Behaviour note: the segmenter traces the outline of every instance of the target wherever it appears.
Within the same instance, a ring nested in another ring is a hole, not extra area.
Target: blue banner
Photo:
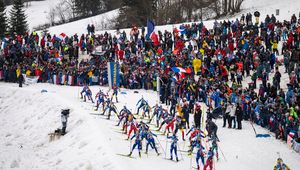
[[[109,86],[111,89],[114,85],[115,86],[119,87],[120,85],[120,68],[118,63],[114,62],[109,62],[108,65],[108,70]]]

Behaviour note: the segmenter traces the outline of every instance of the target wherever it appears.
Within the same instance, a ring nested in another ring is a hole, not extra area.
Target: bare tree
[[[53,26],[55,22],[55,20],[56,12],[54,8],[51,8],[48,14],[47,18],[49,21],[51,26]]]
[[[73,20],[76,16],[76,7],[75,0],[62,0],[64,5],[66,6],[66,9],[70,9],[71,11],[70,10],[71,14],[71,18],[73,18]]]
[[[65,11],[62,5],[61,7],[61,4],[58,4],[56,7],[57,10],[56,11],[59,18],[62,23],[66,23]]]

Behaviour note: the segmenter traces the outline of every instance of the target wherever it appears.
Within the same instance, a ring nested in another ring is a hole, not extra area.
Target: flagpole
[[[158,103],[160,103],[160,79],[158,75],[157,77],[157,95]]]

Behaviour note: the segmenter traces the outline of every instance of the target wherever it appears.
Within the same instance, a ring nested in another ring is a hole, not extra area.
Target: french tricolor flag
[[[290,133],[289,131],[289,136],[293,138],[295,135],[295,134],[292,130]]]
[[[154,46],[158,46],[159,44],[158,35],[154,32],[155,28],[155,25],[153,21],[152,20],[148,20],[147,23],[147,33],[146,37],[152,39],[152,40],[154,44]]]
[[[186,73],[186,69],[179,67],[173,67],[171,68],[174,73]]]
[[[170,78],[170,79],[175,82],[179,81],[178,80],[178,77],[177,79],[176,75]]]

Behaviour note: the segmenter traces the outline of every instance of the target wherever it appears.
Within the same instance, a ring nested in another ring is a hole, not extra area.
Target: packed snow
[[[45,0],[43,1],[33,1],[28,3],[30,4],[29,6],[25,8],[25,13],[27,17],[27,22],[30,30],[32,31],[33,28],[44,24],[49,23],[49,21],[48,16],[51,8],[55,8],[55,6],[61,1],[59,0]],[[10,5],[6,7],[7,15],[9,15],[9,11],[11,10],[12,6],[13,5]]]
[[[149,169],[190,169],[191,164],[195,167],[195,154],[193,157],[189,156],[184,152],[179,153],[179,157],[180,161],[177,163],[164,159],[166,150],[166,158],[169,158],[170,143],[166,143],[166,136],[158,135],[159,143],[157,143],[161,155],[158,157],[154,151],[150,149],[148,155],[144,154],[139,159],[137,151],[132,153],[135,159],[119,156],[116,154],[128,154],[131,142],[126,140],[126,135],[120,133],[120,127],[116,127],[117,119],[115,116],[110,120],[106,120],[106,117],[95,115],[101,113],[93,111],[93,104],[89,101],[84,103],[79,97],[80,87],[60,86],[48,84],[35,84],[22,88],[18,88],[17,84],[0,83],[1,89],[6,89],[0,91],[0,113],[2,118],[0,121],[0,144],[1,148],[0,159],[0,169],[48,169],[52,167],[56,169]],[[256,138],[253,130],[249,122],[243,122],[243,130],[230,129],[221,127],[223,121],[219,119],[216,124],[219,126],[218,134],[220,139],[219,145],[220,149],[219,153],[220,161],[215,161],[216,169],[220,170],[237,169],[249,170],[258,169],[272,169],[279,154],[292,170],[300,166],[300,155],[291,149],[288,148],[287,144],[273,137],[267,138]],[[119,111],[125,105],[134,112],[136,108],[136,103],[142,96],[153,106],[157,101],[157,96],[154,91],[138,90],[139,94],[131,90],[121,89],[122,94],[119,95],[119,102],[117,105]],[[56,129],[61,127],[60,116],[60,110],[69,107],[71,111],[67,129],[68,133],[60,139],[50,143],[48,134]],[[184,142],[179,138],[179,146],[180,150],[188,150],[188,141]],[[94,95],[100,89],[108,91],[107,87],[92,86],[91,89]],[[265,129],[255,126],[258,133],[270,133]],[[152,130],[157,129],[151,126]],[[47,90],[47,92],[42,92],[42,90]]]

